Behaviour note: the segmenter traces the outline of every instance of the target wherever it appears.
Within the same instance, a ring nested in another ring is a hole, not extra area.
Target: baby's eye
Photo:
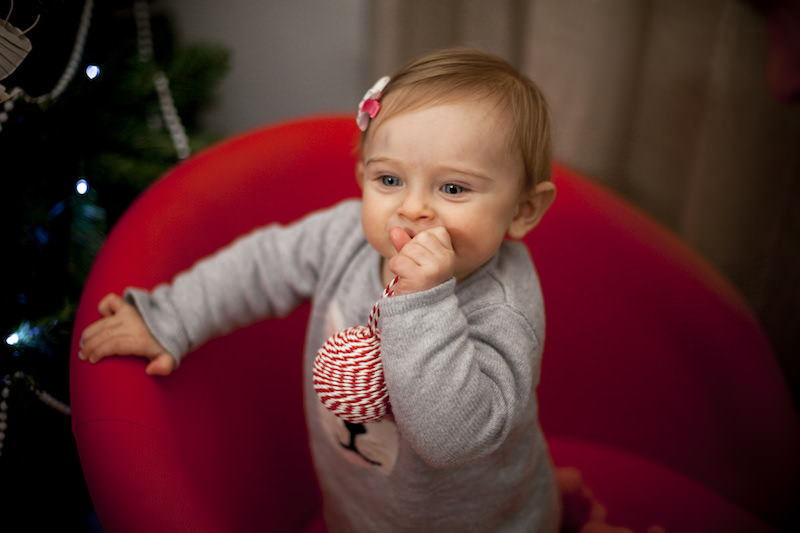
[[[402,183],[398,177],[389,175],[384,175],[380,177],[381,182],[384,186],[391,187],[396,187],[401,185]]]
[[[455,195],[463,193],[466,189],[462,186],[457,184],[452,184],[450,183],[442,186],[441,191],[449,195]]]

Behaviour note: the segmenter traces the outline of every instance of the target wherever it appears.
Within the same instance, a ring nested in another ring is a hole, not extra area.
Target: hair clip
[[[365,94],[358,106],[358,112],[356,121],[360,130],[363,132],[368,128],[370,120],[375,117],[380,109],[380,98],[382,92],[390,80],[390,76],[384,76],[377,81]]]

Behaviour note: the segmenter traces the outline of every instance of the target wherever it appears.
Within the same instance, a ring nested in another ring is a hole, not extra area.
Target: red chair
[[[737,293],[710,267],[666,231],[612,193],[558,165],[553,172],[559,198],[527,240],[541,276],[548,316],[543,376],[539,391],[542,422],[557,466],[576,466],[608,512],[608,522],[641,530],[654,523],[673,531],[769,531],[791,523],[799,480],[800,425],[785,384],[761,329]],[[98,318],[96,304],[104,294],[130,286],[153,287],[249,229],[272,221],[289,222],[308,212],[359,192],[354,179],[354,148],[358,133],[352,117],[330,116],[294,121],[258,129],[214,146],[172,169],[135,202],[110,233],[87,281],[76,318],[71,359],[71,396],[73,428],[87,484],[102,524],[108,532],[326,531],[320,517],[320,498],[310,462],[301,400],[301,355],[307,305],[282,320],[267,320],[210,342],[186,358],[179,371],[167,378],[149,378],[140,358],[110,358],[95,366],[77,360],[78,337],[85,326]]]

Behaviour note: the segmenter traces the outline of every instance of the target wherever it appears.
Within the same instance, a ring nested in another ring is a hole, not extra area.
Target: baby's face
[[[376,121],[364,146],[358,176],[363,192],[362,223],[368,242],[385,258],[391,258],[396,252],[388,233],[393,227],[401,227],[411,238],[433,227],[444,227],[449,234],[455,254],[455,278],[464,279],[487,262],[495,253],[504,239],[517,211],[524,174],[524,165],[520,154],[512,154],[509,148],[507,119],[491,103],[479,101],[460,101],[398,114],[384,121]]]

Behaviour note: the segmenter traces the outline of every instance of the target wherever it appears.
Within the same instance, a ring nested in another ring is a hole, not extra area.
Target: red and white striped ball
[[[330,337],[316,355],[313,371],[313,383],[318,396],[325,407],[344,420],[353,423],[364,423],[377,421],[385,417],[391,410],[380,352],[380,341],[373,329],[367,326],[358,326],[343,330]]]

